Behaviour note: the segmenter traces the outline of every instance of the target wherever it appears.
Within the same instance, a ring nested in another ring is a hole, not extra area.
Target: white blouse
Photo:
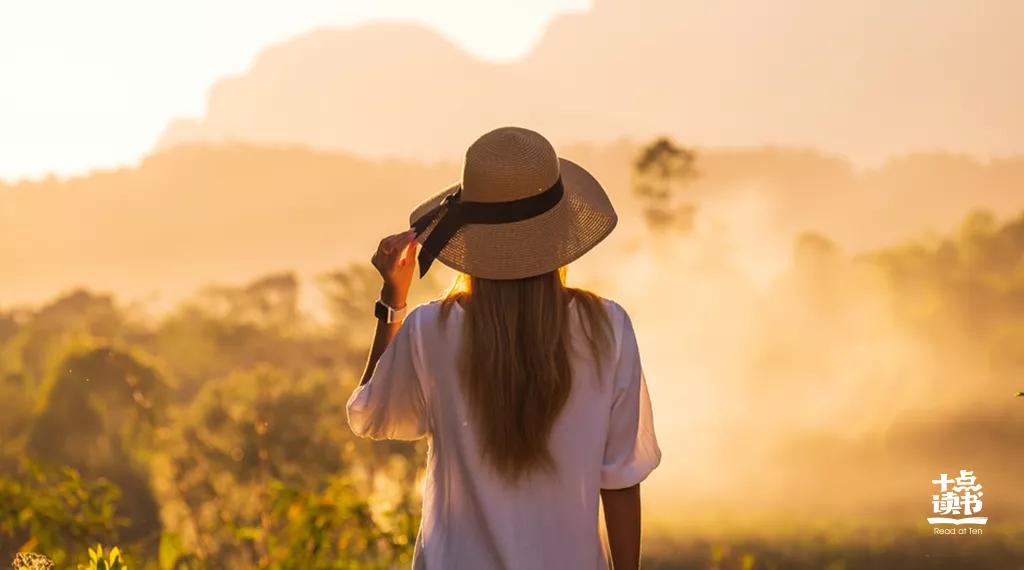
[[[553,428],[548,445],[557,468],[554,472],[527,475],[517,486],[506,483],[481,457],[473,423],[460,389],[457,364],[461,341],[463,310],[456,302],[443,325],[439,319],[441,304],[437,301],[414,308],[380,359],[369,381],[356,389],[347,402],[348,423],[356,434],[375,439],[413,440],[430,437],[424,485],[422,518],[414,553],[413,568],[442,570],[605,569],[609,565],[599,535],[599,490],[626,488],[641,482],[659,464],[661,456],[653,428],[652,410],[632,324],[624,309],[612,301],[605,301],[614,334],[613,349],[599,368],[580,332],[581,318],[574,301],[570,303],[573,383],[571,394]]]

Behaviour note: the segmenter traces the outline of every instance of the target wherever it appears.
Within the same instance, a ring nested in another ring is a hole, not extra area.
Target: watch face
[[[374,309],[374,314],[377,319],[387,320],[389,315],[388,307],[387,307],[382,303],[378,300],[375,304]]]

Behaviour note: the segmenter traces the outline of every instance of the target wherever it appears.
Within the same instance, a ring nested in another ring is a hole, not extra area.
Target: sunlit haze
[[[221,76],[242,73],[262,48],[319,27],[350,26],[374,20],[402,20],[428,25],[479,58],[499,61],[519,57],[530,48],[552,16],[561,12],[588,9],[589,0],[524,0],[513,3],[464,0],[390,0],[347,2],[308,0],[284,2],[227,0],[208,3],[200,0],[159,1],[101,0],[95,2],[45,0],[0,3],[0,179],[36,177],[52,172],[63,175],[133,163],[150,150],[171,118],[202,114],[209,87]]]
[[[27,548],[72,569],[98,541],[129,553],[129,568],[337,568],[409,568],[425,490],[445,489],[434,507],[459,513],[470,502],[449,491],[466,480],[459,468],[443,485],[427,487],[424,468],[452,448],[443,437],[384,445],[357,438],[346,422],[346,400],[364,375],[383,279],[369,261],[385,236],[407,230],[413,208],[459,179],[468,144],[500,125],[531,128],[599,181],[616,213],[615,232],[568,267],[568,282],[621,304],[638,340],[662,461],[643,482],[644,568],[833,570],[1024,569],[1024,453],[1024,40],[1024,0],[774,1],[666,0],[93,1],[12,0],[0,6],[0,567]],[[984,525],[967,519],[931,523],[951,494],[934,481],[970,470],[984,486]],[[397,351],[412,350],[420,391],[368,380],[433,426],[439,375],[421,371],[426,344],[399,340]],[[597,216],[562,167],[565,209],[541,214],[550,235],[593,235]],[[410,286],[409,309],[440,296],[453,278],[442,251],[430,272]],[[494,152],[495,180],[526,188],[510,158]],[[615,381],[609,415],[639,404]],[[584,444],[576,456],[596,470],[612,458]],[[516,234],[486,256],[522,259]],[[623,333],[610,356],[622,372]],[[434,334],[418,316],[411,336]],[[516,297],[506,322],[526,314]],[[469,524],[433,536],[459,539]]]

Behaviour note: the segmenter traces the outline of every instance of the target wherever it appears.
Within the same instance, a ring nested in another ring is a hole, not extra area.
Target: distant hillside
[[[368,156],[399,156],[418,159],[455,159],[477,135],[501,124],[520,124],[538,129],[560,143],[649,137],[664,132],[700,146],[746,146],[765,143],[825,149],[860,161],[915,151],[941,149],[991,157],[1024,150],[1024,74],[1014,73],[1024,52],[1024,42],[1017,25],[1024,20],[1024,4],[1013,0],[935,2],[910,0],[897,3],[784,0],[776,2],[681,2],[673,0],[601,0],[587,13],[563,15],[555,20],[529,55],[512,64],[492,64],[474,59],[437,34],[415,25],[390,23],[316,31],[264,50],[245,74],[217,82],[210,91],[205,116],[174,121],[160,140],[160,149],[186,142],[235,140],[259,143],[296,143]]]
[[[63,289],[83,285],[139,299],[156,292],[173,299],[211,282],[240,282],[272,270],[293,269],[306,273],[325,271],[352,260],[363,261],[383,233],[404,228],[408,211],[425,195],[459,178],[459,164],[367,159],[299,148],[234,145],[181,147],[149,157],[137,167],[69,179],[0,186],[0,306],[49,299]],[[761,148],[698,150],[699,177],[683,190],[698,208],[698,221],[713,240],[728,245],[732,255],[780,267],[787,262],[794,237],[807,229],[824,233],[850,250],[876,247],[957,225],[968,210],[983,207],[1004,215],[1024,209],[1024,157],[988,162],[950,155],[918,155],[897,159],[875,171],[859,172],[842,159],[809,151]],[[622,220],[618,229],[587,263],[597,266],[644,234],[644,225],[630,191],[630,168],[638,147],[624,143],[567,147],[562,153],[591,168],[610,193]]]
[[[148,158],[136,168],[97,173],[81,178],[0,188],[0,298],[5,302],[43,299],[64,288],[82,285],[139,296],[157,292],[178,297],[212,281],[233,281],[274,269],[327,270],[376,245],[374,236],[381,231],[402,228],[414,197],[410,190],[440,188],[459,174],[451,168],[369,161],[345,155],[317,153],[302,149],[233,146],[220,148],[184,147]]]

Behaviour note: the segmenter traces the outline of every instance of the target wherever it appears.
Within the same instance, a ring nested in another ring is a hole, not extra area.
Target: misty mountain
[[[459,178],[457,161],[430,163],[393,159],[368,159],[344,153],[327,153],[300,147],[238,145],[182,146],[150,156],[136,167],[92,173],[88,176],[0,185],[0,303],[36,302],[79,285],[137,298],[175,299],[213,282],[234,282],[281,270],[295,270],[305,275],[326,271],[352,261],[364,262],[382,235],[406,228],[408,212],[425,196]],[[984,161],[956,155],[907,155],[874,170],[858,170],[841,157],[797,149],[754,148],[725,150],[697,149],[697,177],[680,188],[682,200],[697,206],[698,231],[712,243],[729,245],[725,257],[780,269],[788,264],[794,238],[807,230],[823,234],[850,252],[878,247],[955,227],[970,209],[986,208],[1004,217],[1024,209],[1024,158]],[[614,254],[649,236],[631,187],[637,145],[623,142],[607,145],[578,145],[562,148],[563,154],[590,169],[607,189],[620,216],[620,228],[581,265],[600,267]]]
[[[496,64],[476,59],[430,30],[410,24],[386,23],[316,31],[264,50],[244,75],[222,79],[211,88],[205,116],[174,121],[161,138],[159,149],[186,142],[231,140],[274,144],[295,143],[371,156],[399,156],[420,159],[455,159],[479,134],[505,123],[535,128],[562,144],[670,134],[689,144],[704,146],[747,146],[766,143],[817,148],[872,162],[894,154],[939,149],[988,156],[1019,152],[1024,146],[1024,74],[1016,73],[1024,48],[1017,24],[1024,20],[1024,4],[1010,0],[988,2],[911,0],[899,3],[786,0],[779,2],[682,2],[667,0],[604,0],[585,13],[556,17],[530,54],[517,62]]]

